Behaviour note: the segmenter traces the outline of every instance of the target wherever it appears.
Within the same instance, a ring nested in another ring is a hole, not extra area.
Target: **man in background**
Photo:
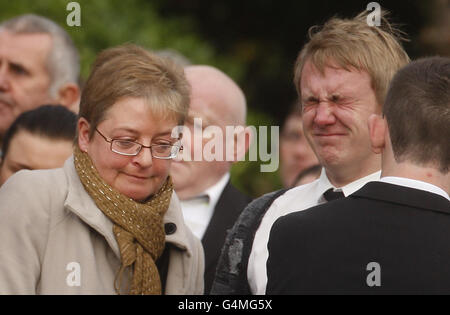
[[[15,173],[23,169],[30,170],[58,168],[63,167],[64,163],[73,153],[73,143],[76,133],[77,116],[73,112],[62,106],[56,105],[48,105],[46,106],[41,106],[33,110],[22,113],[13,123],[5,134],[3,143],[1,148],[2,152],[0,159],[0,187],[11,176]]]
[[[37,15],[27,14],[0,23],[0,145],[4,134],[11,124],[21,113],[45,104],[60,104],[77,113],[80,94],[80,89],[78,83],[80,69],[78,52],[69,35],[59,26],[51,20]]]
[[[183,154],[186,158],[173,161],[171,172],[175,190],[181,201],[183,213],[186,223],[197,237],[202,241],[205,253],[205,293],[209,293],[214,276],[218,259],[225,239],[227,230],[232,227],[235,221],[250,199],[231,185],[230,180],[230,169],[233,163],[241,159],[247,151],[250,140],[250,132],[245,128],[246,118],[246,100],[244,94],[236,83],[222,71],[209,66],[194,65],[185,68],[185,74],[192,88],[190,108],[185,127],[190,132],[183,135]],[[218,159],[206,156],[208,143],[216,138],[221,144],[214,148],[213,153],[220,155]],[[227,138],[226,126],[233,127],[242,127],[241,133]],[[232,159],[228,161],[227,148],[233,148]],[[246,141],[235,141],[238,137]]]

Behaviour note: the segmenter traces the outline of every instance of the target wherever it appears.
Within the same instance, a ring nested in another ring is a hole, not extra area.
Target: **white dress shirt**
[[[267,282],[267,274],[266,265],[268,257],[268,251],[267,247],[272,226],[278,218],[293,212],[304,210],[327,201],[323,197],[323,193],[331,188],[342,191],[345,197],[358,190],[368,182],[373,181],[379,181],[381,173],[380,171],[359,179],[349,184],[338,189],[331,184],[326,175],[325,169],[323,168],[319,179],[307,184],[299,186],[289,190],[274,201],[264,216],[254,238],[252,249],[249,259],[247,273],[248,280],[252,294],[265,294]]]
[[[203,193],[196,197],[180,201],[184,219],[186,224],[197,238],[201,240],[202,239],[212,217],[217,203],[230,177],[230,173],[226,173],[218,182],[203,192]]]
[[[415,189],[423,190],[432,193],[440,195],[450,201],[450,199],[449,194],[442,189],[441,188],[429,183],[417,180],[409,179],[410,178],[398,177],[388,176],[386,177],[382,177],[379,181],[402,186],[403,186]]]

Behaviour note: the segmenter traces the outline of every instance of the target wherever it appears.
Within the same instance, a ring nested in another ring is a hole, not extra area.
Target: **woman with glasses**
[[[181,148],[176,126],[183,125],[189,104],[189,86],[184,76],[183,69],[134,45],[128,45],[109,49],[101,53],[94,64],[81,98],[78,128],[73,157],[68,160],[62,169],[42,171],[21,171],[14,175],[0,190],[0,294],[202,294],[204,259],[201,245],[184,224],[178,199],[174,193],[169,172],[171,162]]]

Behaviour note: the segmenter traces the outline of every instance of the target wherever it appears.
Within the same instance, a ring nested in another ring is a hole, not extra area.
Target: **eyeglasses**
[[[176,157],[179,152],[183,150],[183,147],[179,145],[163,144],[155,144],[148,146],[143,145],[134,141],[117,139],[109,139],[105,136],[96,128],[96,130],[106,142],[110,143],[110,148],[112,152],[122,155],[127,156],[137,156],[143,148],[149,148],[151,153],[152,157],[159,159],[172,159]]]

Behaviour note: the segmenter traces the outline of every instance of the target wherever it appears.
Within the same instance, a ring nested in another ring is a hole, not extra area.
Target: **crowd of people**
[[[230,168],[245,156],[252,141],[251,129],[246,126],[247,103],[244,91],[226,73],[209,65],[195,65],[176,53],[154,52],[131,43],[100,51],[81,89],[78,50],[63,28],[45,17],[29,14],[0,22],[0,294],[226,294],[311,294],[450,293],[450,255],[446,247],[450,240],[445,219],[450,221],[450,58],[435,56],[411,61],[401,43],[402,35],[383,14],[380,27],[368,25],[366,12],[351,18],[332,18],[320,26],[312,27],[294,65],[293,76],[298,95],[282,125],[279,144],[281,181],[284,188],[252,199],[231,184]],[[224,138],[215,143],[214,151],[227,159],[195,158],[211,146],[211,133],[204,130],[215,130]],[[233,137],[228,137],[228,126],[239,127]],[[370,271],[371,265],[379,269],[375,276]]]

